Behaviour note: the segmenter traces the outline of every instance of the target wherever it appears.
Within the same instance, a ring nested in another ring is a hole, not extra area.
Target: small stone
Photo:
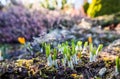
[[[106,68],[102,68],[102,70],[101,68],[98,74],[101,76],[103,76],[105,73],[107,69]]]

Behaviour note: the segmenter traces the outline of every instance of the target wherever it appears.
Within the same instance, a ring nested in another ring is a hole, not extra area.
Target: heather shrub
[[[48,11],[44,10],[46,12],[40,11],[31,11],[21,6],[13,6],[15,7],[11,7],[7,9],[4,11],[0,11],[0,42],[17,42],[17,38],[21,36],[27,38],[25,39],[30,40],[33,36],[37,36],[43,32],[44,30],[45,32],[47,28],[51,28],[55,22],[57,20],[58,20],[59,13],[58,15],[54,15],[51,13],[49,12],[48,14]]]

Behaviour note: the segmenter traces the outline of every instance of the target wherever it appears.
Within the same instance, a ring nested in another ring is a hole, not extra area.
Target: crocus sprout
[[[100,52],[102,49],[103,45],[101,44],[97,47],[99,48],[93,47],[93,45],[94,44],[90,43],[90,62],[95,61],[96,61],[96,56],[97,58],[98,52]]]
[[[73,66],[73,62],[71,58],[71,54],[69,53],[67,53],[68,66],[69,67],[72,69],[75,68]],[[71,51],[69,50],[68,50],[69,52]]]
[[[57,49],[54,48],[54,49],[53,53],[54,51],[53,56],[53,64],[54,64],[56,68],[58,68],[57,59]]]
[[[96,48],[92,48],[92,50],[90,52],[90,62],[96,61]]]
[[[64,57],[66,55],[68,51],[68,48],[65,44],[64,46],[63,53]]]
[[[82,41],[78,41],[77,44],[76,48],[75,49],[77,52],[82,50]]]
[[[50,54],[50,44],[45,44],[46,56],[48,58]]]
[[[90,42],[89,47],[89,48],[91,52],[93,48],[93,44],[91,43]]]
[[[102,50],[103,46],[101,43],[98,47],[97,52],[96,50],[96,54],[97,56],[99,51],[100,52]]]
[[[57,49],[54,48],[54,49],[53,53],[54,51],[53,56],[53,60],[56,60],[57,58]]]
[[[72,41],[72,59],[75,64],[79,64],[77,62],[77,55],[76,57],[77,53],[75,50],[75,44],[73,39]]]
[[[90,48],[90,62],[92,62],[96,60],[96,48],[94,48],[92,43],[91,42],[89,46],[90,46],[89,50]]]
[[[85,42],[84,44],[84,48],[86,48],[88,46],[88,42]]]
[[[62,44],[63,46],[63,55],[64,57],[62,61],[64,66],[66,66],[67,59],[68,47],[66,44]]]
[[[115,59],[116,65],[116,71],[119,75],[120,73],[120,57],[116,57],[116,61]]]
[[[84,45],[82,52],[82,53],[86,53],[87,48],[88,44],[88,42],[85,42]]]
[[[52,66],[52,60],[50,52],[50,44],[45,44],[46,55],[47,59],[47,64],[48,66]]]

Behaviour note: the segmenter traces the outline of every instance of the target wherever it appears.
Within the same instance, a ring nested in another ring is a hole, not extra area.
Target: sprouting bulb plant
[[[88,42],[85,42],[84,45],[82,52],[82,53],[86,53],[87,48],[88,44]]]
[[[47,60],[47,64],[48,66],[52,66],[52,62],[53,64],[52,59],[50,52],[50,44],[45,44],[45,48]]]
[[[76,46],[75,49],[77,52],[82,50],[82,41],[78,41]]]
[[[115,64],[116,62],[116,67],[115,70],[116,68],[116,73],[119,74],[120,74],[120,57],[116,57]]]
[[[57,49],[54,48],[53,54],[52,58],[53,56],[53,66],[54,64],[56,68],[58,68],[57,59]]]
[[[63,66],[66,66],[67,60],[68,46],[67,45],[63,43],[62,45],[63,47],[63,54],[62,52],[63,56],[63,59],[62,60]]]
[[[92,48],[92,50],[90,52],[90,62],[96,61],[96,48]]]
[[[68,49],[67,57],[68,63],[68,68],[69,66],[72,70],[74,67],[73,67],[72,54],[69,52],[71,51],[69,47]]]
[[[72,47],[71,45],[72,48],[71,53],[73,62],[75,63],[73,64],[78,64],[77,59],[78,61],[77,57],[77,53],[75,49],[75,43],[73,39],[72,41]]]
[[[90,43],[90,62],[96,61],[96,56],[97,58],[98,52],[100,52],[102,49],[103,45],[101,44],[97,47],[99,48],[93,47],[93,45],[94,44]]]
[[[96,50],[96,55],[98,55],[98,53],[102,50],[103,46],[103,44],[101,44],[97,47],[99,48]]]

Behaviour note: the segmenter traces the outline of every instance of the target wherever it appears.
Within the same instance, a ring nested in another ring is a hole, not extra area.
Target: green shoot
[[[102,50],[103,46],[101,43],[100,45],[99,45],[97,50],[100,51]]]
[[[120,57],[117,57],[116,60],[116,71],[119,75],[120,71]]]
[[[84,48],[86,48],[88,46],[88,42],[85,42],[84,44]]]
[[[50,44],[45,44],[46,56],[48,58],[50,54]]]
[[[96,48],[92,46],[94,45],[92,44],[91,42],[89,46],[90,46],[89,50],[90,48],[90,62],[92,62],[96,60]]]
[[[96,55],[96,47],[95,47],[94,48],[93,47],[91,51],[92,55]]]
[[[96,52],[97,55],[99,51],[100,52],[102,50],[103,46],[101,43],[98,47],[98,48]]]
[[[70,61],[71,59],[70,54],[67,54],[67,60]]]
[[[77,51],[81,51],[82,49],[82,41],[78,41],[77,44],[76,48],[74,49]]]
[[[66,55],[69,62],[70,60],[71,55],[72,55],[70,51],[71,51],[70,48],[67,48],[67,52]]]
[[[82,46],[82,41],[78,41],[77,44],[77,46]]]
[[[88,44],[88,42],[85,42],[84,45],[82,52],[82,53],[86,53],[87,48]]]
[[[77,58],[76,53],[77,55],[75,48],[75,43],[73,39],[72,41],[72,48],[71,52],[72,50],[71,54],[72,52],[71,56],[72,54],[72,59],[73,63],[78,64],[77,62]],[[69,50],[69,52],[70,52],[70,51]]]
[[[45,44],[46,55],[47,59],[47,64],[48,66],[52,66],[53,63],[52,58],[50,52],[50,44]]]
[[[54,48],[53,60],[56,60],[57,58],[57,49]]]
[[[99,48],[93,47],[93,44],[91,42],[89,46],[90,46],[90,59],[91,63],[93,61],[95,61],[99,51],[101,51],[103,46],[101,43],[98,47]]]
[[[93,44],[91,43],[89,44],[90,48],[90,52],[92,52],[93,48]]]
[[[69,67],[72,69],[73,69],[73,64],[70,51],[70,48],[68,48],[68,52],[70,53],[67,53],[68,66]]]
[[[67,54],[68,50],[65,44],[64,46],[63,53],[64,55]]]
[[[56,61],[57,57],[57,49],[54,48],[53,53],[54,51],[53,56],[53,66],[54,64],[56,68],[58,68],[57,59]]]

